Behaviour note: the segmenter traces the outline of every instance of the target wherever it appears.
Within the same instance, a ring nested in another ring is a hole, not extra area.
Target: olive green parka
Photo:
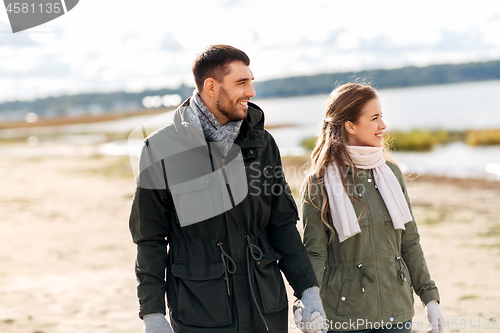
[[[320,294],[329,324],[329,330],[361,330],[382,325],[406,322],[414,316],[413,289],[424,304],[432,300],[439,300],[438,290],[430,275],[419,240],[419,234],[414,219],[405,224],[405,230],[394,228],[391,218],[375,183],[372,169],[358,169],[357,180],[354,186],[352,169],[347,167],[347,189],[363,202],[358,204],[352,199],[353,206],[358,217],[362,215],[359,224],[361,232],[340,243],[338,236],[334,233],[322,222],[320,209],[322,202],[321,185],[314,176],[313,181],[303,195],[302,212],[304,227],[304,242],[320,286]],[[400,184],[409,206],[410,204],[402,173],[396,164],[387,162]],[[333,226],[331,214],[327,211],[328,223]]]

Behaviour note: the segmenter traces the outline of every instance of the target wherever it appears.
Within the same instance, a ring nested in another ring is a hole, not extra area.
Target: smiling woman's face
[[[365,146],[382,147],[382,133],[386,126],[382,119],[382,112],[379,98],[374,98],[367,102],[362,109],[358,120],[354,123],[350,122],[346,122],[345,126],[348,134],[347,144],[353,146]]]

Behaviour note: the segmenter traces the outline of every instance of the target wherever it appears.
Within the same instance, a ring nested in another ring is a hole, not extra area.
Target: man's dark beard
[[[216,106],[220,113],[225,116],[225,117],[231,121],[236,121],[240,120],[244,118],[240,118],[236,115],[237,111],[237,107],[236,105],[228,109],[224,108],[222,105],[221,101],[225,100],[231,102],[228,94],[226,90],[222,87],[220,87],[220,94],[217,100]]]

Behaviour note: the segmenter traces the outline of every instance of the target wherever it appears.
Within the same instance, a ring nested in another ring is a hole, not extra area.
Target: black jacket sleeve
[[[138,282],[138,294],[140,306],[140,317],[150,313],[165,313],[165,294],[166,290],[165,273],[167,261],[167,241],[170,231],[170,214],[173,208],[173,203],[169,191],[165,188],[154,188],[145,184],[151,184],[156,175],[161,174],[161,163],[156,163],[140,171],[138,183],[134,196],[129,222],[129,226],[133,241],[137,246],[137,255],[135,269]]]
[[[301,298],[303,291],[310,287],[318,285],[311,263],[296,226],[296,223],[299,219],[296,205],[289,186],[286,182],[278,149],[273,139],[271,137],[272,152],[275,157],[276,163],[274,183],[272,187],[274,190],[270,218],[267,228],[268,238],[273,248],[283,256],[278,265],[285,275],[288,281],[294,290],[294,294],[297,298]]]

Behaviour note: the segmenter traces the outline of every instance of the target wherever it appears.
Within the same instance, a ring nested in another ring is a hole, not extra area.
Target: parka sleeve
[[[415,293],[420,297],[421,301],[424,305],[433,300],[440,301],[439,294],[436,284],[431,278],[430,274],[424,255],[420,242],[420,237],[413,213],[402,173],[396,165],[392,164],[391,167],[401,185],[412,216],[413,220],[405,224],[405,229],[402,233],[401,248],[402,256],[409,270]]]
[[[302,218],[304,229],[303,241],[311,262],[317,279],[320,284],[322,283],[327,259],[327,248],[330,237],[326,227],[321,219],[321,207],[322,199],[320,186],[314,179],[314,182],[307,184],[303,194],[301,209],[302,213]]]
[[[165,272],[167,261],[167,240],[170,230],[169,219],[173,204],[170,194],[166,188],[165,181],[161,176],[162,186],[149,186],[159,182],[156,175],[160,175],[160,163],[148,163],[148,167],[142,168],[138,178],[137,185],[133,200],[129,222],[129,226],[133,241],[137,246],[137,256],[135,266],[135,271],[138,283],[137,290],[140,306],[139,315],[142,319],[144,315],[151,313],[166,313],[165,302],[166,285],[165,280]],[[146,157],[143,150],[141,157],[141,164]]]
[[[269,222],[266,229],[268,238],[271,245],[282,257],[279,261],[279,266],[293,289],[296,297],[301,299],[303,291],[318,284],[306,251],[295,223],[299,219],[296,205],[289,186],[286,181],[284,175],[278,149],[274,140],[271,136],[271,149],[273,156],[277,156],[276,167],[277,171],[273,187],[282,189],[278,195],[273,195],[272,204]]]

